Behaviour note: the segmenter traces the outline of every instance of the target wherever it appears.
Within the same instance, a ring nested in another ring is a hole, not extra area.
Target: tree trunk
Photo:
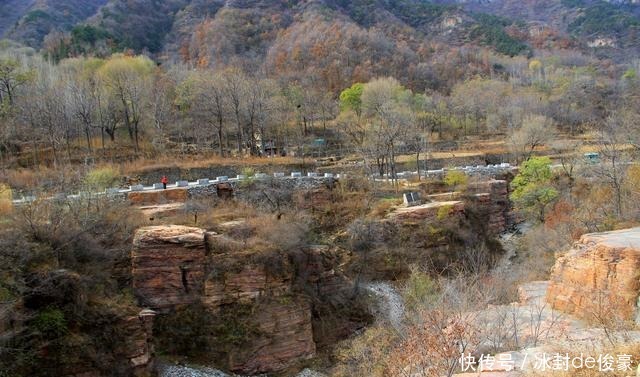
[[[218,133],[219,149],[219,153],[221,157],[224,157],[223,137],[223,121],[222,117],[218,117]]]
[[[90,155],[92,152],[92,148],[90,134],[90,129],[87,127],[85,127],[85,134],[87,142],[87,145],[89,153]]]
[[[237,142],[238,154],[242,155],[242,146],[243,142],[242,127],[240,116],[237,110],[236,111],[236,115],[237,135]]]
[[[138,121],[137,121],[133,123],[134,134],[134,138],[135,152],[138,153],[139,151],[139,132]]]

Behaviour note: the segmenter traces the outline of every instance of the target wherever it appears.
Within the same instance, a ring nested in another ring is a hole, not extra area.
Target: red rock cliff
[[[136,232],[132,254],[133,284],[135,293],[144,303],[154,308],[168,310],[183,305],[202,303],[211,316],[215,317],[225,310],[227,315],[238,303],[252,308],[244,313],[231,313],[244,323],[256,324],[257,329],[243,340],[242,345],[230,347],[226,354],[226,363],[232,371],[247,374],[263,373],[281,370],[300,360],[314,356],[316,349],[312,324],[311,303],[307,296],[294,290],[295,270],[288,254],[275,252],[266,259],[252,258],[252,253],[243,250],[225,251],[216,249],[216,243],[223,241],[224,236],[215,235],[198,228],[171,225],[141,228]]]
[[[203,293],[203,284],[206,260],[205,233],[203,229],[183,226],[172,225],[168,226],[154,226],[141,228],[135,234],[131,258],[132,262],[133,288],[136,295],[141,300],[143,304],[155,309],[161,309],[170,308],[176,305],[193,303],[200,299]]]
[[[638,298],[640,291],[640,228],[632,228],[624,230],[583,235],[579,241],[574,244],[573,248],[557,260],[552,272],[551,280],[546,299],[556,309],[587,319],[592,319],[596,316],[613,316],[625,320],[636,319],[638,308]]]

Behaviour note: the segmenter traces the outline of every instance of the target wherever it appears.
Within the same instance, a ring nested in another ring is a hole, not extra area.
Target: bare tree
[[[245,136],[243,124],[243,110],[245,101],[245,97],[248,83],[246,76],[242,71],[235,69],[222,72],[223,89],[227,102],[229,106],[231,115],[236,125],[236,134],[237,150],[238,154],[242,154],[243,149],[245,145]]]
[[[32,132],[30,139],[34,150],[34,160],[37,164],[37,157],[38,143],[44,139],[50,147],[54,166],[58,163],[60,157],[58,153],[63,142],[71,138],[69,122],[64,96],[59,94],[62,89],[54,68],[46,63],[42,63],[38,68],[38,77],[27,89],[25,96],[20,105],[22,117],[30,127]]]
[[[620,114],[615,113],[608,117],[604,124],[596,131],[598,135],[598,150],[600,155],[601,163],[595,165],[593,170],[595,174],[603,179],[613,190],[615,206],[617,215],[622,219],[624,210],[623,205],[623,193],[626,174],[630,160],[628,155],[624,149],[626,141],[626,132]]]
[[[520,127],[512,131],[508,137],[509,146],[516,157],[517,161],[527,160],[532,155],[536,148],[542,146],[554,138],[555,128],[550,119],[540,115],[533,115],[525,118]]]
[[[401,86],[397,80],[388,78],[375,80],[365,85],[362,95],[362,101],[363,113],[368,124],[365,142],[370,150],[378,161],[379,166],[387,159],[390,170],[390,175],[395,181],[396,175],[396,163],[397,148],[399,143],[407,133],[410,126],[415,123],[414,115],[409,106],[412,93]]]

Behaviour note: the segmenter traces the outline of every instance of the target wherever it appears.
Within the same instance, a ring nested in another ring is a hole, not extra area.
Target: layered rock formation
[[[340,262],[327,246],[315,246],[284,253],[276,249],[259,251],[243,250],[243,245],[225,236],[190,227],[172,225],[141,228],[136,232],[132,257],[133,284],[135,293],[145,305],[165,312],[191,304],[202,304],[212,319],[234,317],[246,329],[240,343],[222,352],[225,364],[234,372],[250,374],[281,370],[300,360],[312,357],[316,350],[316,342],[325,343],[331,340],[315,329],[320,329],[316,322],[327,322],[322,316],[328,307],[334,309],[349,300],[341,295],[349,289],[348,280],[334,269]],[[354,324],[345,318],[332,322],[335,330],[330,333],[339,337],[346,335],[362,324]],[[219,338],[219,334],[211,334],[213,338]]]
[[[510,204],[509,198],[508,183],[504,180],[489,180],[478,185],[477,190],[482,192],[475,195],[475,203],[488,215],[488,221],[487,225],[490,233],[497,234],[504,232],[507,228],[509,224]]]
[[[311,322],[311,305],[305,298],[298,296],[283,297],[260,300],[253,308],[255,315],[252,319],[257,325],[257,331],[260,335],[254,337],[237,352],[230,353],[228,363],[230,370],[246,374],[253,374],[281,370],[290,366],[297,361],[314,357],[316,350]]]
[[[144,309],[136,316],[131,316],[124,319],[121,327],[127,335],[124,352],[125,358],[129,360],[130,368],[134,375],[147,375],[152,368],[153,364],[153,354],[154,350],[152,341],[153,321],[156,314],[153,310]]]
[[[551,275],[551,281],[546,298],[554,308],[584,319],[601,319],[605,318],[638,321],[638,299],[640,292],[640,227],[603,233],[586,234],[566,253],[557,260]]]
[[[289,273],[278,278],[272,277],[267,273],[265,266],[246,264],[238,271],[232,271],[220,272],[220,276],[211,276],[205,282],[205,290],[202,299],[203,303],[209,307],[212,312],[217,312],[222,305],[234,303],[251,303],[260,298],[269,297],[279,297],[291,293],[291,277]],[[285,266],[290,272],[292,267]]]
[[[487,229],[491,235],[495,235],[503,232],[508,228],[510,221],[510,205],[508,187],[507,181],[491,179],[486,181],[475,184],[470,189],[476,193],[468,197],[463,197],[463,193],[457,192],[442,193],[429,195],[426,198],[432,201],[422,205],[400,208],[390,214],[390,217],[402,221],[420,221],[429,219],[433,219],[439,216],[459,214],[465,211],[465,208],[472,204],[486,216],[487,224]]]
[[[185,212],[185,203],[169,203],[167,204],[162,204],[146,206],[139,207],[139,208],[143,215],[151,221],[158,219],[176,216],[181,213]]]
[[[141,228],[135,234],[131,258],[132,262],[133,288],[135,293],[143,304],[155,309],[161,309],[170,308],[176,305],[193,303],[200,299],[203,293],[206,258],[205,231],[199,228],[171,225],[169,226],[154,226]]]

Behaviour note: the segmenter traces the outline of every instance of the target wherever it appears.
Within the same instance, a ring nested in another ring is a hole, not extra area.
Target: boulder
[[[551,280],[546,299],[554,308],[584,319],[593,319],[598,316],[614,316],[622,320],[638,320],[638,298],[640,291],[640,227],[601,233],[585,234],[574,244],[573,248],[558,258],[552,271]]]
[[[154,309],[161,309],[170,308],[176,305],[195,303],[203,295],[203,284],[206,261],[205,231],[199,228],[174,225],[145,227],[138,229],[134,236],[132,255],[132,272],[134,293],[146,305]]]

